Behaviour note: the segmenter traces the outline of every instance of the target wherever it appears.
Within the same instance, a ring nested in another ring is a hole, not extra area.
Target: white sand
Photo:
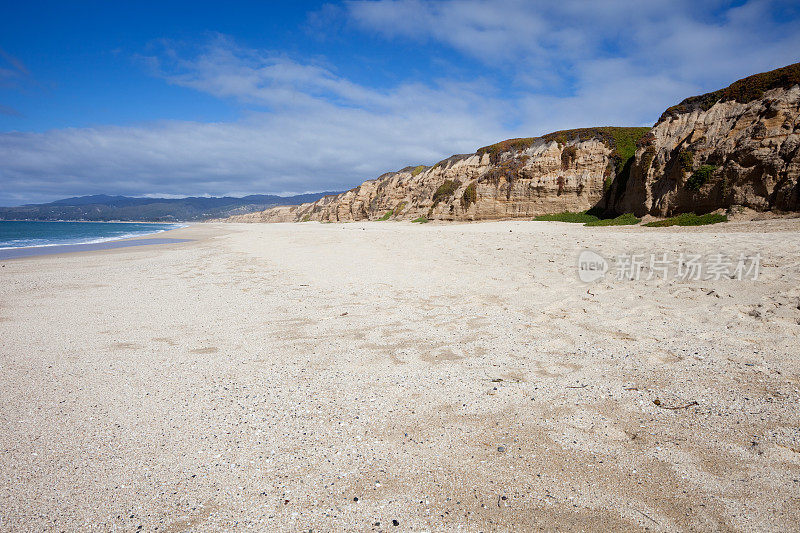
[[[557,530],[792,530],[800,519],[800,220],[778,220],[689,229],[592,228],[556,223],[508,222],[455,225],[384,223],[265,225],[200,225],[164,235],[199,239],[193,243],[2,261],[0,283],[0,530],[188,531],[247,529],[262,531],[434,531]],[[762,253],[763,266],[759,281],[604,281],[589,286],[576,280],[576,256],[585,246],[610,255],[626,252]]]

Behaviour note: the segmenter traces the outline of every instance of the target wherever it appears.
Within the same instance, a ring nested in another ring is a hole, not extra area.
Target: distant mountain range
[[[97,195],[83,196],[64,199],[44,204],[34,204],[15,207],[0,207],[0,220],[62,220],[105,221],[111,220],[164,222],[169,221],[196,221],[240,215],[264,210],[271,207],[286,205],[294,205],[316,201],[324,196],[339,194],[336,192],[323,192],[291,196],[263,195],[251,195],[239,198],[233,197],[191,197],[175,199]]]

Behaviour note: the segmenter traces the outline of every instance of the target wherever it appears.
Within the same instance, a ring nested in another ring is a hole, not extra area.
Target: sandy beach
[[[588,227],[552,222],[497,222],[446,225],[387,222],[336,224],[200,224],[163,234],[189,242],[0,261],[0,531],[613,531],[796,531],[800,515],[800,218],[688,228]],[[577,253],[588,248],[608,257],[631,253],[761,254],[757,280],[606,279],[588,284],[577,279]]]

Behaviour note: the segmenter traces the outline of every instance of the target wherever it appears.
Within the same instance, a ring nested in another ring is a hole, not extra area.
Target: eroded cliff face
[[[700,214],[737,205],[759,210],[800,211],[800,63],[739,80],[725,89],[690,98],[667,110],[653,128],[590,128],[557,132],[536,138],[513,139],[480,149],[475,154],[454,156],[431,167],[412,167],[386,174],[339,195],[294,207],[280,207],[257,213],[235,217],[229,220],[276,222],[398,219],[481,220],[522,217],[595,208],[610,215],[628,213],[664,216],[687,212]]]
[[[616,139],[621,135],[633,142],[646,132],[647,128],[601,128],[558,132],[539,138],[515,139],[480,149],[475,154],[453,156],[431,167],[409,167],[397,172],[388,173],[344,193],[292,208],[281,207],[229,219],[233,221],[251,222],[346,221],[388,219],[478,220],[524,217],[563,211],[581,211],[589,209],[599,202],[621,165]]]
[[[688,99],[664,113],[648,135],[640,140],[628,180],[621,179],[614,183],[604,205],[616,213],[634,212],[638,215],[666,216],[687,212],[704,213],[736,205],[740,205],[759,210],[800,211],[800,87],[794,81],[800,74],[800,64],[744,79],[723,90]]]

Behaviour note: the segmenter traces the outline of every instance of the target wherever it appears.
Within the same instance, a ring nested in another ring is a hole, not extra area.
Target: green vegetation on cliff
[[[691,172],[694,164],[694,152],[690,150],[686,150],[679,153],[678,159],[680,167],[683,172]]]
[[[489,154],[491,163],[498,164],[501,153],[525,150],[538,141],[549,142],[555,141],[562,145],[572,141],[584,141],[595,138],[600,140],[613,150],[612,157],[615,161],[616,173],[621,172],[628,160],[634,155],[637,143],[650,129],[649,127],[596,127],[557,131],[538,137],[510,139],[478,149],[476,153],[480,155]]]
[[[691,177],[687,180],[686,185],[689,189],[698,190],[706,183],[713,173],[718,167],[714,165],[702,165],[698,170],[693,173]]]
[[[423,172],[427,167],[423,165],[420,165],[416,167],[411,171],[412,176],[416,176]]]
[[[712,92],[688,98],[676,105],[669,108],[663,113],[658,122],[662,122],[668,118],[698,110],[706,111],[718,102],[734,101],[741,103],[747,103],[761,98],[766,91],[779,88],[787,89],[800,83],[800,63],[796,63],[775,70],[753,75],[734,82],[726,88]]]
[[[461,184],[459,180],[453,180],[447,179],[440,185],[434,193],[432,198],[434,206],[438,204],[439,202],[447,199],[451,197],[455,192]]]
[[[474,182],[467,186],[462,194],[461,203],[464,210],[468,209],[470,205],[477,201],[477,190],[476,183]]]

